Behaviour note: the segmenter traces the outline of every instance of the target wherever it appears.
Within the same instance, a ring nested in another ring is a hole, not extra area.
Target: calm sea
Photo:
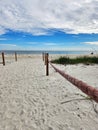
[[[10,51],[6,50],[8,51],[0,51],[0,53],[3,52],[5,52],[5,54],[15,54],[13,53],[17,52],[17,54],[42,54],[44,52],[51,54],[90,54],[92,52],[90,51],[16,51],[8,50]]]

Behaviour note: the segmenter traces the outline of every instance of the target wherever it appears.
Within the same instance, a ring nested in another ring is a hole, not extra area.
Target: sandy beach
[[[13,56],[6,55],[6,65],[4,66],[0,63],[0,130],[98,130],[98,103],[92,100],[88,100],[87,96],[80,90],[65,79],[60,75],[49,65],[49,76],[45,76],[45,66],[41,55],[38,55],[18,56],[18,60],[16,63]],[[56,67],[77,78],[81,80],[94,87],[98,88],[98,65],[86,65],[81,64],[77,65],[69,65],[65,66],[61,65],[55,65]],[[54,58],[51,55],[50,58]]]

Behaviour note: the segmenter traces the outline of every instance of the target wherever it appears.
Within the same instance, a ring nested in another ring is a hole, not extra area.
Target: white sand
[[[54,70],[50,65],[50,74],[49,76],[45,76],[45,67],[41,56],[38,55],[36,56],[23,57],[18,57],[18,62],[12,61],[6,63],[6,66],[2,66],[0,63],[0,130],[97,130],[98,128],[98,113],[94,112],[93,105],[97,106],[96,107],[97,112],[98,110],[98,105],[94,101],[88,100],[76,100],[62,104],[62,102],[68,101],[72,99],[77,99],[84,98],[87,96],[78,89],[57,73]],[[56,65],[57,67],[71,75],[77,77],[75,78],[81,79],[90,85],[95,86],[93,87],[98,87],[98,65],[89,66],[81,65],[67,65],[69,66]]]

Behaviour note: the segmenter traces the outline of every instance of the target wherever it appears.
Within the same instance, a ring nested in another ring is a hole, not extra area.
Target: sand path
[[[70,102],[62,104],[62,102],[78,98],[84,98],[85,94],[84,94],[79,90],[67,81],[57,73],[50,66],[50,74],[49,76],[45,76],[45,67],[41,57],[37,58],[34,58],[22,59],[17,62],[9,63],[4,67],[5,66],[0,65],[0,130],[97,130],[98,126],[98,115],[94,110],[92,101],[86,100],[77,100]],[[60,66],[58,65],[57,64],[58,68],[63,68],[61,69],[66,70],[64,66]],[[78,74],[79,72],[75,73],[71,73],[74,75]],[[72,68],[68,67],[69,68],[70,68],[68,72],[70,72]]]

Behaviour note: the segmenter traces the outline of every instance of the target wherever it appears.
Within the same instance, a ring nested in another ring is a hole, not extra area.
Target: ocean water
[[[17,52],[17,54],[42,54],[44,52],[44,53],[55,54],[90,54],[91,52],[92,51],[36,51],[38,50],[34,51],[21,51],[17,50],[17,51],[8,50],[6,51],[0,51],[0,53],[3,52],[6,54],[15,54],[13,53]]]

